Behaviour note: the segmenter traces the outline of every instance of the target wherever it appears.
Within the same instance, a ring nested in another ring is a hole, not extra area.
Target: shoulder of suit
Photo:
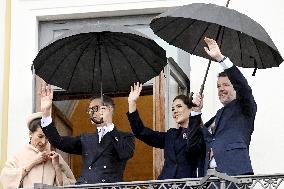
[[[95,133],[91,132],[93,133],[82,133],[76,137],[82,137],[80,138],[85,137],[91,137],[95,135]]]
[[[124,136],[133,136],[134,138],[134,134],[131,132],[127,132],[119,130],[116,126],[114,129],[115,130],[121,135]]]

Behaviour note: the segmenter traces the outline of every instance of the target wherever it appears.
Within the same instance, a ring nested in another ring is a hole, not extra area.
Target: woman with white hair
[[[46,137],[42,131],[41,126],[41,122],[42,112],[38,112],[30,115],[27,119],[27,125],[29,129],[30,142],[23,147],[20,151],[7,160],[3,168],[1,173],[0,180],[5,188],[21,188],[19,187],[28,188],[33,187],[34,183],[42,183],[44,184],[58,186],[74,184],[76,181],[74,176],[71,170],[67,164],[59,154],[54,151],[50,151],[50,145]]]

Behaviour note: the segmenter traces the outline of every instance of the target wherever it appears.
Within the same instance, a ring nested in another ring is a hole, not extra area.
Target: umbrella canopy
[[[154,33],[169,43],[186,51],[192,54],[206,58],[209,58],[203,47],[205,46],[204,37],[208,37],[216,40],[223,54],[229,57],[235,65],[242,67],[249,67],[262,69],[279,66],[283,59],[269,36],[262,26],[247,16],[229,8],[212,4],[194,3],[170,10],[153,19],[150,25]]]
[[[167,63],[166,52],[152,40],[148,37],[139,32],[127,28],[123,26],[98,24],[75,30],[71,30],[60,36],[41,49],[33,62],[35,74],[43,79],[48,83],[62,88],[70,92],[93,93],[103,92],[107,93],[128,91],[131,85],[135,82],[143,83],[158,75]]]

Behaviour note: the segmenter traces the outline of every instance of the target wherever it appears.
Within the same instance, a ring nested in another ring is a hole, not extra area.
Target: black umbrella
[[[129,29],[123,26],[98,24],[100,25],[89,26],[76,30],[71,30],[60,36],[51,42],[47,46],[40,50],[33,62],[34,69],[36,74],[48,83],[62,88],[70,92],[92,93],[105,92],[103,93],[123,92],[128,91],[131,85],[136,82],[144,83],[159,74],[167,62],[166,53],[163,49],[152,40],[139,32]]]
[[[207,58],[209,57],[204,50],[205,43],[203,39],[208,37],[216,40],[223,54],[229,57],[235,65],[248,68],[255,68],[253,76],[255,74],[256,68],[262,69],[279,66],[283,59],[269,36],[262,26],[247,16],[227,7],[230,1],[228,0],[226,7],[210,4],[196,3],[183,6],[166,12],[153,19],[150,25],[154,33],[169,43],[186,51],[191,54]],[[210,59],[208,66],[200,93],[203,93],[204,85],[211,61]]]

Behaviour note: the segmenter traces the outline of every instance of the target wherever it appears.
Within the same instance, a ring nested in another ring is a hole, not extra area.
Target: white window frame
[[[184,94],[186,94],[185,95],[189,93],[190,85],[190,81],[188,77],[174,60],[173,58],[169,57],[168,60],[168,64],[165,69],[166,85],[165,90],[165,129],[167,130],[171,128],[176,128],[177,125],[173,122],[171,111],[172,101],[174,97],[170,95],[173,92],[171,91],[170,90],[170,79],[172,78],[177,82],[179,87],[182,90],[178,91],[177,90],[177,95]]]

